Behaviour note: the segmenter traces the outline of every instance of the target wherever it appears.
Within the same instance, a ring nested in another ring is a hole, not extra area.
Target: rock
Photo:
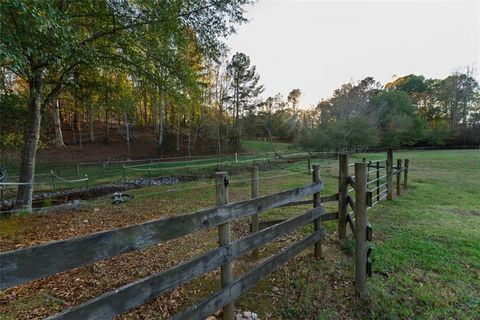
[[[258,320],[258,317],[256,313],[252,312],[251,316],[252,320]]]
[[[221,309],[217,310],[214,314],[215,317],[221,317],[223,313],[223,311],[224,310]]]
[[[216,320],[216,317],[214,316],[209,316],[209,317],[205,319],[207,320]]]
[[[243,317],[241,313],[237,314],[236,315],[235,320],[243,320]]]
[[[252,313],[249,311],[244,311],[243,313],[243,317],[249,319],[252,317]]]

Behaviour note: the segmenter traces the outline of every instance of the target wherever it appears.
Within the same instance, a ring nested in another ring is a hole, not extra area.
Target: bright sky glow
[[[261,0],[248,10],[249,23],[239,27],[236,34],[231,36],[227,42],[231,49],[232,54],[238,51],[246,53],[255,65],[266,88],[264,98],[281,92],[285,97],[292,88],[299,88],[302,92],[301,106],[315,105],[321,98],[328,98],[341,84],[352,80],[357,81],[370,76],[383,83],[390,81],[394,77],[413,73],[435,78],[447,77],[454,69],[475,63],[477,67],[480,60],[480,1],[432,1],[428,0],[406,1],[299,1]]]

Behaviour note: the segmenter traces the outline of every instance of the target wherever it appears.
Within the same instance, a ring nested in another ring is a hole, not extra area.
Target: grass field
[[[373,228],[373,277],[368,280],[368,298],[360,302],[353,293],[353,241],[339,242],[336,236],[336,222],[328,222],[323,259],[317,261],[308,250],[262,281],[235,303],[238,308],[256,311],[262,319],[480,319],[480,152],[476,150],[397,152],[395,158],[410,158],[409,189],[401,197],[389,202],[385,201],[367,212]],[[147,275],[191,258],[216,246],[216,230],[210,230],[94,264],[95,268],[85,267],[0,292],[0,319],[41,318]],[[15,216],[0,220],[1,241],[0,248],[3,251],[137,223],[210,206],[214,203],[214,187],[211,180],[202,180],[176,186],[157,186],[133,191],[136,199],[120,206],[112,206],[109,199],[101,198],[79,211],[52,215]],[[164,295],[122,316],[126,319],[151,318],[166,318],[205,297],[219,287],[219,272],[213,272],[189,284]],[[299,162],[284,170],[261,172],[260,193],[268,194],[310,183],[311,178],[305,169],[307,164]],[[321,160],[321,175],[326,187],[322,194],[335,194],[337,187],[337,164],[335,160]],[[250,188],[247,175],[231,176],[230,197],[231,202],[249,198]],[[264,258],[313,230],[310,225],[299,232],[286,236],[263,248],[259,257]],[[291,217],[309,209],[305,206],[270,210],[261,216],[262,220]],[[234,272],[237,277],[257,263],[248,255],[235,262]],[[240,221],[233,226],[234,239],[247,234],[247,221]],[[384,158],[385,154],[364,154],[351,160]],[[327,211],[335,211],[335,205],[329,204]]]
[[[247,141],[242,141],[242,147],[246,150],[256,152],[274,152],[272,151],[281,152],[289,151],[293,150],[293,146],[289,143],[279,142],[258,141],[250,140],[245,140]]]

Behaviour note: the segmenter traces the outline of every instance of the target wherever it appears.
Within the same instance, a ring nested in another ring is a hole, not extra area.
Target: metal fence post
[[[379,203],[380,199],[380,163],[378,160],[376,163],[376,182],[377,200]]]
[[[259,173],[258,166],[252,166],[251,169],[251,195],[252,199],[257,198],[259,195]],[[252,224],[251,233],[255,233],[259,231],[259,213],[252,215]],[[252,253],[254,258],[258,260],[259,253],[259,249],[257,248],[252,251]]]
[[[320,183],[320,166],[318,165],[313,165],[312,178],[312,182],[316,183]],[[322,257],[322,240],[320,239],[319,241],[315,243],[314,252],[315,257],[320,258]],[[321,197],[320,192],[318,192],[313,194],[313,206],[314,208],[322,206],[321,205]],[[314,220],[314,231],[319,231],[322,227],[322,222],[321,218],[317,218],[319,219]]]
[[[339,215],[338,220],[338,233],[339,239],[346,239],[347,216],[347,212],[348,182],[348,154],[342,152],[339,156],[339,169],[338,192],[338,211]]]
[[[409,168],[409,159],[405,159],[405,165],[404,163],[405,168],[404,175],[404,188],[407,189],[408,174]]]
[[[397,196],[400,196],[401,194],[401,171],[400,171],[402,167],[402,161],[401,159],[397,159],[397,173],[396,182]]]
[[[362,297],[365,295],[366,291],[367,261],[367,213],[367,184],[366,163],[355,163],[355,234],[355,286],[358,294]]]
[[[389,148],[387,152],[387,200],[393,200],[393,152],[392,148]]]
[[[229,202],[228,195],[228,176],[227,172],[215,172],[216,198],[217,206],[223,206]],[[218,226],[219,246],[226,246],[230,244],[231,240],[231,223],[227,222]],[[221,282],[222,288],[233,282],[233,262],[231,261],[221,266]],[[235,315],[234,304],[234,300],[223,306],[223,319],[228,320],[233,320]]]

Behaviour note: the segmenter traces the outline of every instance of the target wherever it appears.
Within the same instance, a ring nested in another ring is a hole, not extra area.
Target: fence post
[[[105,161],[102,161],[103,173],[104,177],[106,174],[106,166]]]
[[[85,179],[86,185],[87,190],[89,187],[88,180],[88,176],[89,175],[85,174],[85,177],[86,181]]]
[[[380,163],[378,160],[376,163],[376,180],[377,198],[377,202],[381,201],[380,200]]]
[[[223,206],[229,202],[228,195],[228,177],[227,172],[216,172],[215,174],[216,194],[217,206]],[[227,222],[218,226],[219,246],[226,246],[230,244],[231,240],[231,223]],[[233,282],[233,262],[231,261],[221,266],[221,282],[222,288]],[[232,301],[223,306],[223,319],[228,320],[233,320],[235,315],[234,314],[234,302]]]
[[[387,200],[393,200],[393,152],[392,148],[388,148],[387,155]]]
[[[320,183],[320,166],[318,165],[313,165],[312,178],[312,182],[316,183]],[[320,258],[322,257],[322,240],[320,239],[319,241],[315,243],[314,252],[315,257]],[[321,197],[320,192],[318,192],[313,194],[313,206],[314,208],[322,206],[321,205]],[[322,227],[322,223],[321,218],[317,218],[319,219],[314,220],[314,230],[316,231],[321,229]]]
[[[348,186],[348,154],[342,152],[339,156],[339,170],[338,193],[338,211],[339,215],[338,220],[338,231],[339,239],[346,239],[347,215],[347,208]]]
[[[126,181],[126,178],[125,165],[122,165],[123,171],[123,180]]]
[[[409,159],[405,159],[404,162],[405,162],[404,164],[405,168],[404,175],[404,188],[407,189],[408,172],[409,168]]]
[[[259,175],[258,166],[252,166],[251,169],[251,195],[252,199],[257,198],[259,195]],[[252,224],[251,233],[255,233],[259,231],[259,213],[252,215]],[[258,260],[259,253],[259,249],[257,248],[252,251],[252,253],[254,258]]]
[[[56,192],[55,183],[55,178],[53,172],[53,170],[51,170],[50,173],[52,185],[53,192]]]
[[[367,214],[366,216],[367,208],[367,192],[366,169],[366,163],[356,163],[355,166],[355,231],[355,286],[358,294],[362,297],[365,295],[366,289],[367,263]]]
[[[397,196],[400,196],[401,194],[401,171],[400,171],[402,167],[402,161],[401,159],[397,159],[397,173],[396,182],[397,192]]]
[[[311,162],[310,158],[307,158],[307,168],[308,172],[311,172]]]

